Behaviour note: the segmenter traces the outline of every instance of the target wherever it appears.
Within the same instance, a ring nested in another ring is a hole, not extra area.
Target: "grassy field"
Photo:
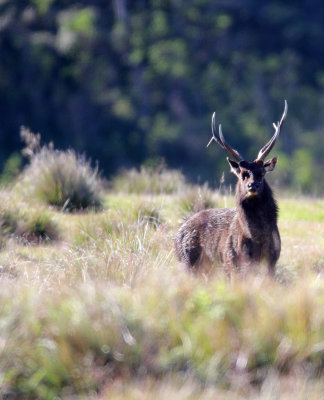
[[[141,399],[318,399],[323,397],[324,327],[324,200],[308,198],[279,198],[282,251],[274,281],[259,273],[243,281],[228,282],[217,269],[208,275],[189,273],[179,265],[174,256],[172,239],[183,218],[204,207],[233,205],[233,198],[210,190],[206,186],[190,187],[181,182],[180,189],[151,194],[143,187],[136,193],[129,188],[123,193],[123,185],[102,192],[102,208],[96,211],[67,213],[28,196],[16,188],[3,190],[1,194],[0,311],[0,395],[7,399]]]

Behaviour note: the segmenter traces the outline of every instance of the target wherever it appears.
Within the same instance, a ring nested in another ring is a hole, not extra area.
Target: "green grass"
[[[320,199],[290,198],[279,199],[282,252],[277,268],[276,279],[272,280],[261,274],[246,280],[229,282],[221,273],[192,274],[181,267],[174,257],[172,239],[183,218],[194,211],[195,195],[204,199],[198,205],[198,209],[215,205],[221,207],[233,205],[233,200],[209,189],[183,187],[179,192],[158,194],[110,192],[104,193],[102,211],[70,214],[21,198],[21,192],[2,192],[2,215],[9,216],[1,227],[12,226],[12,230],[3,236],[0,257],[0,396],[16,399],[30,398],[51,399],[59,398],[128,399],[288,399],[321,398],[323,391],[322,379],[324,356],[324,279],[324,224],[323,215],[324,201]],[[12,235],[23,220],[26,226],[29,217],[41,232],[43,221],[49,218],[59,233],[54,241],[23,242]]]
[[[289,199],[282,199],[280,202],[280,221],[296,221],[315,222],[324,223],[324,206],[323,201],[318,199],[302,198],[297,200]]]
[[[57,226],[54,220],[52,212],[42,205],[32,206],[21,199],[19,199],[14,191],[7,189],[9,190],[0,192],[0,240],[2,245],[5,245],[6,240],[10,239],[24,243],[27,245],[43,243],[58,239],[60,234]]]

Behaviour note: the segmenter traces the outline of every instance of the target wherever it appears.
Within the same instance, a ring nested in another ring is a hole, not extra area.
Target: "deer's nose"
[[[253,191],[254,191],[258,190],[259,186],[259,184],[255,182],[251,183],[250,183],[246,186],[248,186],[248,190]]]

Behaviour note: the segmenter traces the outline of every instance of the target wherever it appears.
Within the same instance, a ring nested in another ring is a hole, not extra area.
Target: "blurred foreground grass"
[[[203,207],[233,205],[233,199],[204,188],[183,186],[181,191],[170,194],[136,194],[109,192],[103,193],[103,208],[100,212],[64,213],[36,201],[21,199],[15,191],[2,192],[2,248],[0,254],[0,353],[0,394],[8,399],[37,398],[47,399],[62,398],[126,399],[288,399],[321,398],[324,388],[322,382],[324,355],[324,201],[319,199],[293,198],[279,199],[282,254],[277,267],[276,280],[270,280],[261,273],[244,281],[229,282],[217,271],[208,275],[194,275],[182,269],[174,257],[172,239],[177,228],[186,215]],[[27,215],[37,215],[36,221],[46,211],[46,220],[55,226],[55,240],[29,240],[29,236],[14,228],[5,231],[7,214],[11,216],[9,222],[16,228]]]

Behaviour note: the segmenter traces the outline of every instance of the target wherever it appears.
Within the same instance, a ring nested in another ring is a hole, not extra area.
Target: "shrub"
[[[24,170],[21,182],[29,194],[36,197],[41,200],[50,205],[58,207],[64,210],[79,210],[89,208],[102,208],[102,201],[100,195],[100,187],[101,185],[97,169],[92,169],[89,162],[82,156],[77,155],[73,150],[65,151],[61,151],[55,150],[50,147],[45,146],[37,153],[31,157],[30,163]]]
[[[159,194],[164,193],[168,194],[175,193],[183,189],[186,185],[184,175],[178,170],[172,170],[168,169],[163,166],[157,168],[141,167],[140,171],[134,169],[122,171],[112,181],[112,187],[114,191],[120,192],[142,194]]]

